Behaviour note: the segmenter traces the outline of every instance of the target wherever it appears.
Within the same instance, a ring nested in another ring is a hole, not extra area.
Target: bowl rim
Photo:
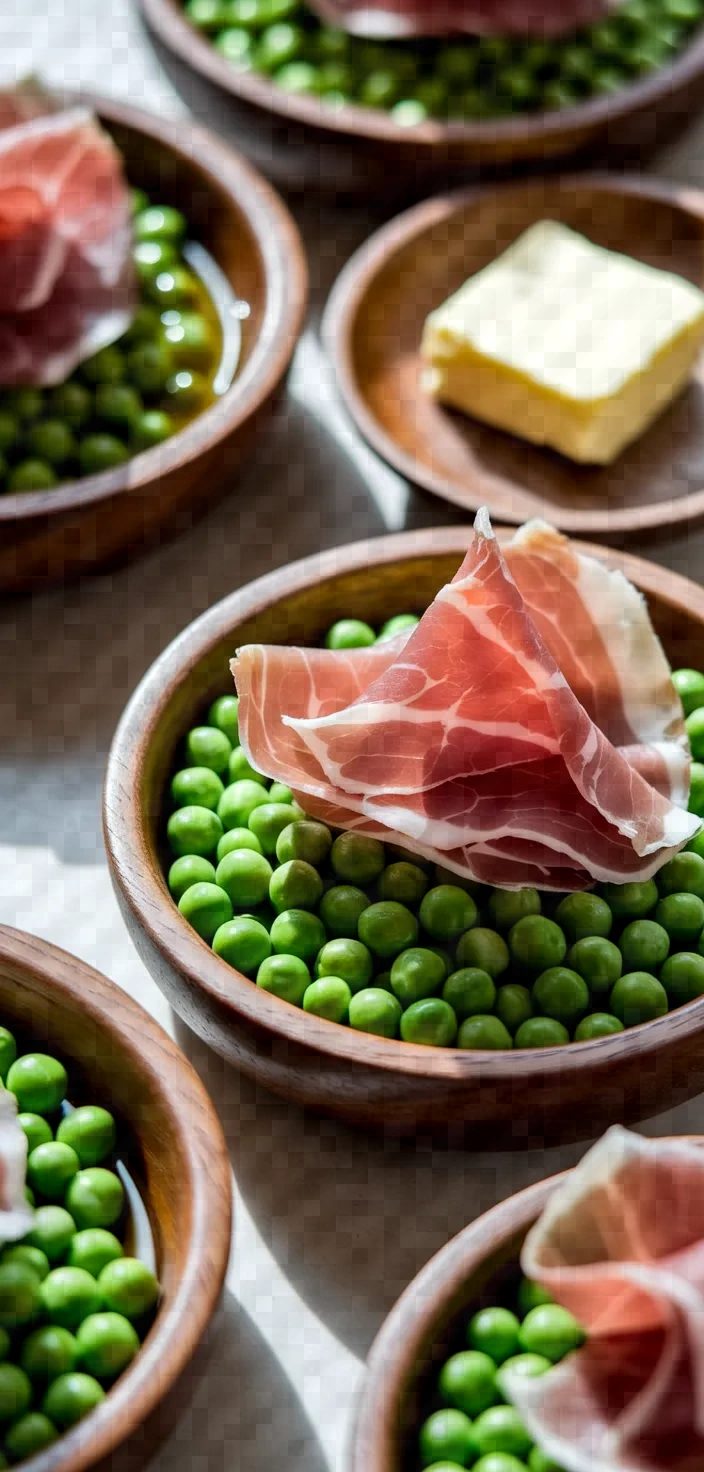
[[[171,472],[198,460],[250,420],[274,390],[287,369],[303,326],[308,299],[308,275],[306,255],[298,228],[280,196],[258,170],[215,133],[186,117],[163,120],[129,104],[83,90],[59,92],[66,100],[87,104],[101,120],[143,133],[173,155],[195,166],[211,190],[225,195],[248,222],[262,258],[265,287],[264,310],[259,331],[246,364],[223,396],[161,445],[131,456],[122,466],[93,475],[62,482],[51,490],[28,493],[6,493],[0,497],[0,522],[24,522],[81,509],[120,494],[132,494],[151,487],[156,493],[160,481]]]
[[[348,1472],[395,1472],[398,1435],[397,1413],[401,1398],[409,1383],[412,1370],[422,1355],[427,1338],[444,1315],[446,1307],[460,1293],[470,1276],[481,1268],[493,1250],[530,1227],[543,1210],[555,1189],[570,1173],[569,1168],[514,1193],[482,1213],[442,1246],[420,1269],[395,1302],[372,1341],[357,1402],[349,1447]]]
[[[679,209],[704,224],[704,189],[644,174],[617,174],[598,171],[586,173],[569,172],[454,190],[426,199],[401,212],[371,235],[350,257],[336,278],[323,312],[321,335],[343,404],[359,432],[383,460],[412,483],[469,513],[482,502],[474,492],[468,500],[456,487],[456,480],[418,460],[397,441],[371,409],[355,369],[354,340],[362,308],[369,289],[395,253],[420,241],[428,231],[467,207],[479,208],[488,196],[500,198],[530,192],[545,182],[553,189],[579,192],[599,191],[614,198],[648,200]],[[582,536],[640,532],[693,522],[704,516],[704,486],[674,499],[666,498],[621,508],[608,505],[607,495],[603,507],[595,504],[584,510],[558,504],[545,514],[567,533]]]
[[[288,564],[231,593],[192,622],[164,650],[143,677],[126,706],[115,733],[108,758],[103,795],[103,825],[106,850],[113,885],[157,953],[212,1004],[286,1042],[301,1045],[327,1058],[396,1075],[430,1078],[438,1083],[519,1084],[536,1078],[553,1083],[588,1060],[596,1068],[627,1058],[649,1059],[666,1040],[683,1039],[704,1029],[704,996],[659,1018],[608,1037],[548,1048],[494,1052],[434,1048],[363,1034],[314,1016],[265,992],[214,954],[181,915],[169,892],[139,802],[152,730],[169,706],[173,690],[187,681],[191,669],[227,637],[228,630],[287,597],[362,568],[456,553],[459,561],[466,551],[468,528],[459,526],[398,533],[347,545]],[[644,592],[667,598],[676,607],[704,621],[704,590],[681,576],[639,557],[582,542],[581,549],[620,568]],[[500,528],[499,538],[512,535],[512,528]]]
[[[471,123],[428,121],[408,129],[398,124],[387,113],[349,103],[338,109],[327,108],[317,99],[287,93],[258,73],[238,72],[188,20],[176,0],[139,0],[144,18],[161,40],[188,66],[239,99],[262,108],[286,120],[307,124],[321,131],[361,138],[370,142],[406,143],[426,154],[449,145],[480,146],[489,142],[522,144],[553,139],[571,131],[618,122],[635,111],[655,106],[664,98],[697,79],[704,70],[704,28],[694,34],[685,49],[668,64],[645,77],[624,86],[619,92],[589,99],[573,107],[514,118],[499,118]]]
[[[132,997],[91,966],[61,948],[21,930],[0,923],[0,969],[18,979],[32,975],[49,990],[76,1006],[113,1040],[120,1054],[130,1053],[174,1120],[193,1205],[188,1253],[174,1298],[156,1318],[135,1360],[110,1389],[103,1403],[45,1452],[26,1461],[27,1472],[81,1472],[116,1450],[154,1411],[189,1364],[215,1310],[224,1284],[230,1252],[232,1213],[230,1162],[221,1126],[211,1100],[193,1067],[157,1022]],[[133,1380],[137,1369],[141,1377],[138,1389],[139,1419],[134,1418]],[[134,1028],[134,1039],[123,1026],[124,1019]]]

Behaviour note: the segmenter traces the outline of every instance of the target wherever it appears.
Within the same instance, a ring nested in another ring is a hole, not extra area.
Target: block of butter
[[[704,339],[704,293],[683,279],[595,245],[562,225],[548,220],[531,227],[506,252],[472,278],[426,319],[422,343],[425,388],[442,402],[535,443],[549,445],[577,462],[607,464],[648,426],[687,382]]]

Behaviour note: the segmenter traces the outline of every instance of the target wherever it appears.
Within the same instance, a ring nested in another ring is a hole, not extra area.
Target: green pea
[[[149,206],[134,218],[134,232],[137,240],[169,241],[179,246],[185,238],[187,227],[186,219],[180,211],[168,205]]]
[[[457,1018],[451,1006],[438,997],[427,996],[410,1004],[403,1013],[400,1025],[401,1038],[406,1042],[439,1047],[450,1047],[454,1042],[457,1035]]]
[[[250,916],[239,916],[220,926],[213,937],[212,946],[214,952],[237,970],[248,976],[254,976],[264,960],[271,955],[271,942],[266,928]]]
[[[539,972],[560,966],[566,955],[567,945],[564,933],[559,925],[541,915],[534,914],[525,916],[513,925],[509,933],[508,941],[510,951],[514,959],[528,969]]]
[[[704,758],[704,716],[701,706],[692,712],[686,719],[685,726],[690,743],[693,758],[700,763]]]
[[[420,1430],[420,1450],[421,1462],[424,1467],[448,1462],[461,1468],[469,1465],[476,1457],[476,1447],[473,1436],[472,1423],[464,1412],[450,1408],[435,1411],[426,1421]]]
[[[379,879],[378,893],[380,898],[386,900],[393,900],[414,909],[418,907],[428,887],[428,879],[424,872],[417,865],[403,861],[399,861],[389,865],[383,870]]]
[[[704,957],[700,954],[682,951],[666,960],[660,972],[660,980],[672,1004],[676,1006],[682,1005],[704,994]]]
[[[672,679],[683,705],[685,716],[689,716],[693,711],[704,705],[704,674],[693,669],[683,668],[673,672]]]
[[[318,870],[327,862],[332,844],[332,836],[327,826],[322,823],[307,819],[298,819],[290,824],[279,833],[276,843],[276,856],[281,864],[297,859],[306,862]]]
[[[497,1016],[512,1035],[516,1033],[521,1025],[534,1015],[531,994],[527,987],[514,983],[510,983],[499,988],[496,994],[495,1006],[494,1010]]]
[[[260,782],[250,779],[242,779],[232,783],[226,788],[218,805],[218,815],[225,830],[249,826],[249,819],[255,807],[268,803],[268,794]]]
[[[477,1014],[487,1014],[491,1012],[497,997],[494,981],[488,973],[478,968],[462,968],[452,973],[445,981],[442,992],[443,999],[452,1006],[460,1022]]]
[[[295,955],[307,963],[313,961],[327,940],[325,929],[320,919],[308,911],[300,909],[291,909],[279,913],[272,924],[270,936],[272,950],[278,954]]]
[[[22,1367],[33,1383],[47,1385],[60,1376],[71,1371],[76,1365],[78,1354],[76,1339],[68,1329],[57,1325],[51,1325],[36,1329],[25,1339],[20,1356]]]
[[[295,810],[292,805],[268,802],[255,807],[249,816],[248,825],[258,838],[264,853],[271,856],[275,854],[278,838],[285,828],[289,827],[295,816]]]
[[[129,328],[121,340],[121,344],[125,347],[157,337],[161,326],[159,313],[153,305],[143,301],[136,310]],[[128,358],[128,378],[131,378]]]
[[[138,391],[146,396],[161,393],[164,389],[173,371],[173,362],[169,352],[163,343],[155,341],[145,341],[136,344],[130,351],[127,358],[127,369],[130,381]],[[159,422],[162,426],[166,422],[169,427],[169,433],[173,431],[173,422],[163,411],[159,411],[160,415]],[[148,418],[152,422],[151,416],[141,415],[143,433],[143,419]],[[167,438],[166,434],[161,434],[160,439]],[[135,421],[135,433],[139,431]]]
[[[27,432],[25,443],[33,458],[47,463],[54,468],[62,468],[68,460],[73,458],[77,450],[77,443],[69,425],[56,418],[45,418],[31,425]]]
[[[532,996],[538,1011],[544,1016],[555,1019],[569,1028],[576,1024],[589,1005],[589,991],[584,981],[578,974],[563,966],[556,966],[543,971],[534,984]]]
[[[517,891],[493,890],[489,897],[488,906],[489,916],[496,930],[506,933],[521,919],[528,916],[541,914],[541,900],[537,889],[525,888]]]
[[[421,902],[419,913],[420,922],[430,936],[440,942],[457,940],[476,923],[478,915],[477,908],[472,896],[458,886],[446,884],[434,887],[425,894]]]
[[[52,1323],[70,1330],[75,1330],[83,1319],[100,1308],[102,1300],[96,1280],[83,1269],[65,1266],[53,1269],[41,1285],[41,1300],[45,1311]]]
[[[657,971],[667,957],[670,947],[670,938],[666,930],[655,921],[640,920],[631,922],[623,931],[619,941],[619,946],[623,959],[623,966],[626,972],[641,970],[653,973]]]
[[[231,906],[244,909],[259,905],[265,901],[268,895],[274,871],[265,856],[248,849],[238,848],[226,854],[216,868],[216,883],[228,896]],[[220,924],[232,919],[232,912],[221,919]]]
[[[28,1153],[35,1149],[38,1145],[47,1143],[53,1139],[53,1132],[46,1120],[39,1114],[31,1112],[27,1112],[18,1114],[18,1122],[27,1139]]]
[[[372,884],[383,871],[385,862],[384,847],[378,840],[351,832],[346,832],[339,835],[332,844],[330,859],[334,873],[340,882],[354,885],[361,888]]]
[[[447,1360],[440,1373],[438,1387],[441,1398],[445,1403],[473,1418],[477,1416],[499,1401],[500,1396],[496,1380],[496,1364],[487,1354],[474,1350],[460,1351]]]
[[[256,980],[257,986],[277,997],[294,1005],[301,1007],[305,993],[311,982],[311,977],[307,966],[298,956],[278,954],[269,957],[263,961],[258,970]]]
[[[666,991],[657,978],[643,971],[637,971],[621,977],[616,983],[611,993],[610,1000],[611,1012],[628,1027],[655,1019],[666,1014],[668,1010],[668,1000]]]
[[[696,945],[704,927],[704,901],[697,895],[686,893],[668,894],[660,900],[655,911],[655,919],[667,932],[674,948],[689,948]]]
[[[207,883],[214,884],[216,873],[214,866],[205,858],[195,855],[184,855],[173,863],[169,869],[168,882],[170,891],[177,903],[186,891],[194,885],[200,883]]]
[[[323,882],[313,866],[301,860],[291,860],[274,870],[269,885],[269,898],[274,908],[279,914],[286,910],[293,909],[314,910],[323,896]],[[326,924],[324,914],[322,923]]]
[[[50,1385],[42,1404],[42,1411],[51,1421],[64,1430],[74,1425],[98,1405],[105,1398],[105,1392],[96,1380],[91,1376],[75,1371],[60,1376]]]
[[[469,1322],[467,1334],[470,1348],[487,1354],[499,1365],[518,1351],[520,1322],[511,1311],[502,1307],[488,1307],[477,1312]]]
[[[72,1216],[64,1207],[50,1205],[39,1207],[35,1213],[32,1228],[23,1240],[44,1252],[51,1264],[59,1261],[65,1254],[76,1231],[76,1224]]]
[[[567,966],[583,977],[591,992],[599,994],[609,992],[622,973],[622,956],[618,947],[612,942],[602,937],[593,936],[580,939],[570,949],[566,958]]]
[[[329,630],[325,638],[325,647],[334,650],[340,650],[361,647],[367,647],[373,644],[376,638],[375,632],[368,624],[356,619],[343,619],[334,624]]]
[[[32,1399],[32,1388],[29,1378],[21,1368],[11,1363],[1,1363],[0,1368],[0,1421],[5,1423],[23,1415],[27,1411]]]
[[[141,398],[135,389],[128,384],[98,385],[95,397],[95,417],[105,426],[119,434],[128,431],[138,418],[143,409]]]
[[[349,1023],[352,1028],[359,1031],[388,1038],[397,1038],[402,1012],[401,1006],[396,997],[389,992],[378,987],[369,987],[361,990],[352,996],[349,1006]]]
[[[4,456],[15,448],[19,442],[21,434],[20,423],[16,416],[4,409],[0,409],[0,453]]]
[[[358,937],[373,954],[384,959],[391,959],[410,947],[414,947],[418,937],[418,923],[412,912],[402,905],[392,901],[382,901],[364,908],[358,919]]]
[[[228,854],[237,849],[245,849],[258,854],[262,852],[261,845],[257,837],[247,828],[235,828],[227,831],[218,842],[216,856],[219,862]]]
[[[98,474],[124,464],[128,457],[127,447],[115,436],[107,433],[92,433],[81,440],[79,446],[79,461],[82,475]]]
[[[227,22],[229,12],[226,0],[187,0],[185,8],[189,19],[201,29],[214,34],[224,26]]]
[[[704,819],[704,764],[699,762],[692,762],[690,770],[690,784],[689,811]]]
[[[427,111],[422,103],[412,98],[407,98],[399,101],[390,109],[390,115],[397,125],[404,128],[417,127],[427,119]]]
[[[326,942],[321,948],[316,961],[315,972],[317,978],[322,979],[328,976],[344,979],[353,994],[368,987],[371,983],[373,974],[373,960],[370,951],[360,942],[351,938],[341,937]]]
[[[215,700],[208,710],[208,722],[222,731],[228,738],[233,748],[237,746],[239,741],[239,724],[238,719],[239,701],[237,696],[226,695]]]
[[[539,1448],[534,1446],[529,1455],[527,1465],[530,1472],[566,1472],[562,1467]]]
[[[534,1308],[543,1304],[550,1303],[554,1301],[549,1292],[540,1284],[526,1277],[522,1277],[519,1286],[517,1296],[517,1309],[520,1316],[524,1317]]]
[[[357,938],[359,921],[363,912],[372,904],[364,891],[350,885],[336,885],[327,890],[320,901],[320,914],[327,931],[333,938]]]
[[[657,876],[657,887],[662,896],[675,893],[691,893],[704,899],[704,858],[693,852],[684,851],[676,855],[662,867]]]
[[[9,397],[9,406],[12,413],[24,424],[28,424],[40,417],[44,407],[44,396],[40,389],[30,386],[14,389]]]
[[[66,1205],[73,1217],[79,1230],[92,1227],[111,1227],[121,1216],[124,1205],[124,1189],[118,1175],[101,1167],[90,1167],[79,1172],[70,1182],[65,1199]]]
[[[5,1248],[0,1259],[1,1263],[18,1263],[23,1264],[35,1272],[41,1282],[49,1273],[49,1263],[45,1253],[27,1243],[21,1243]]]
[[[497,1016],[477,1014],[464,1020],[459,1029],[457,1040],[457,1048],[464,1050],[489,1050],[500,1051],[513,1048],[513,1041],[507,1029]]]
[[[67,1081],[66,1070],[58,1060],[45,1054],[33,1053],[18,1058],[9,1069],[5,1085],[16,1097],[19,1111],[41,1114],[50,1114],[58,1110],[66,1095]]]
[[[27,1164],[27,1173],[30,1184],[33,1190],[48,1200],[59,1201],[63,1198],[67,1185],[78,1172],[80,1163],[75,1151],[67,1144],[61,1142],[57,1139],[38,1146],[30,1153]]]
[[[84,1370],[100,1379],[112,1379],[123,1372],[136,1356],[141,1342],[132,1324],[122,1315],[112,1312],[99,1312],[88,1317],[80,1324],[76,1337],[79,1362]]]
[[[555,915],[555,919],[571,943],[592,936],[609,937],[613,922],[612,913],[606,901],[595,894],[587,893],[575,893],[565,897],[558,906]]]
[[[96,354],[83,362],[81,366],[81,375],[88,384],[109,384],[122,382],[126,378],[127,368],[125,356],[119,347],[113,345],[103,348]]]
[[[92,410],[92,398],[88,388],[76,381],[70,380],[52,389],[50,396],[50,404],[56,419],[69,426],[71,430],[79,430],[89,421]]]
[[[614,916],[625,919],[633,919],[646,918],[655,907],[658,900],[658,889],[653,879],[642,882],[633,882],[622,885],[604,884],[599,886],[600,895],[608,904]]]
[[[510,1378],[517,1375],[526,1378],[536,1378],[548,1372],[552,1367],[552,1363],[542,1355],[531,1353],[522,1353],[509,1358],[501,1367],[496,1380],[508,1400],[509,1396],[506,1392],[510,1385]]]
[[[399,80],[391,70],[379,70],[370,72],[361,82],[359,101],[367,107],[388,109],[398,100],[400,87]],[[383,639],[394,637],[399,630],[395,630],[393,634],[380,633],[377,643]]]
[[[257,781],[260,785],[267,786],[267,778],[250,764],[243,747],[239,744],[231,751],[228,769],[229,779],[231,783],[242,780]],[[267,801],[273,801],[268,793]]]
[[[309,1013],[337,1023],[342,1023],[347,1020],[352,994],[349,985],[341,977],[325,976],[308,985],[303,997],[303,1009]]]
[[[40,1411],[31,1411],[17,1419],[7,1431],[5,1442],[8,1453],[13,1463],[20,1462],[39,1454],[58,1439],[58,1431],[53,1422]]]
[[[433,952],[419,947],[412,947],[401,952],[394,960],[390,973],[391,988],[403,1007],[407,1008],[413,1003],[439,992],[445,977],[445,966],[442,959]]]
[[[519,1027],[514,1040],[514,1046],[521,1049],[560,1046],[570,1042],[569,1032],[559,1020],[546,1016],[529,1018]]]
[[[511,1405],[502,1405],[489,1408],[478,1417],[473,1426],[473,1436],[481,1458],[500,1453],[523,1460],[527,1455],[532,1445],[532,1439],[517,1411]]]
[[[253,60],[252,38],[242,27],[229,27],[221,31],[215,40],[215,46],[231,64],[241,70],[248,70]]]
[[[613,1015],[606,1013],[593,1013],[583,1018],[575,1030],[574,1038],[575,1042],[585,1042],[599,1038],[613,1035],[624,1030],[622,1022]]]
[[[15,1061],[17,1056],[17,1045],[14,1037],[8,1029],[0,1026],[0,1078],[5,1082],[10,1068]]]
[[[544,1304],[531,1309],[524,1319],[519,1332],[519,1343],[524,1351],[541,1355],[554,1364],[570,1352],[583,1344],[586,1336],[580,1324],[568,1310],[557,1304]]]
[[[104,1228],[95,1227],[85,1229],[75,1234],[70,1243],[67,1259],[68,1265],[82,1268],[96,1278],[107,1264],[124,1255],[123,1247],[116,1236]]]
[[[52,466],[46,461],[37,459],[27,459],[15,466],[10,472],[8,479],[8,489],[10,493],[24,493],[52,489],[58,484],[58,479]]]
[[[217,875],[220,871],[220,865],[216,874],[216,883],[197,883],[189,887],[182,895],[178,903],[178,907],[181,913],[201,938],[210,943],[219,928],[233,918],[233,906],[230,895],[223,885],[217,882]]]
[[[457,945],[456,957],[458,968],[475,967],[485,971],[495,980],[506,971],[510,963],[510,953],[504,938],[494,930],[483,927],[475,927],[462,935]]]
[[[116,1128],[115,1121],[111,1113],[102,1107],[94,1105],[84,1105],[76,1108],[62,1120],[57,1129],[57,1141],[71,1147],[75,1154],[82,1168],[100,1164],[114,1150],[116,1142]]]
[[[185,754],[189,765],[208,768],[220,776],[227,771],[232,748],[227,736],[220,730],[210,725],[206,725],[190,729],[185,742]]]
[[[170,790],[172,800],[176,808],[195,806],[207,808],[213,811],[216,809],[224,791],[224,786],[217,773],[207,766],[193,766],[177,772],[172,780]]]
[[[169,344],[169,349],[175,365],[199,368],[207,371],[214,361],[217,349],[217,341],[214,327],[210,321],[198,312],[182,312],[178,322],[167,325],[164,332],[165,341]]]

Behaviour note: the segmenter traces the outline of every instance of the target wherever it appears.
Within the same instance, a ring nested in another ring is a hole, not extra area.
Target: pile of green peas
[[[167,884],[183,915],[218,955],[266,991],[317,1016],[372,1034],[430,1046],[485,1050],[526,1049],[590,1041],[654,1019],[704,993],[704,833],[662,867],[656,879],[559,896],[528,888],[511,892],[466,881],[415,856],[352,831],[335,834],[323,823],[307,819],[289,788],[253,770],[239,741],[237,696],[216,699],[204,723],[188,732],[171,784],[166,839],[172,855]],[[417,624],[415,613],[391,618],[379,632],[357,619],[340,619],[325,636],[327,648],[369,647]],[[673,676],[687,709],[687,728],[696,754],[704,759],[704,674],[682,669]],[[704,764],[696,762],[692,809],[704,816]]]
[[[0,1250],[0,1468],[21,1462],[46,1448],[99,1404],[114,1381],[135,1358],[159,1295],[159,1285],[148,1265],[124,1252],[125,1191],[118,1175],[107,1163],[115,1156],[116,1124],[109,1110],[91,1103],[72,1108],[67,1103],[68,1077],[61,1061],[42,1052],[19,1055],[15,1038],[6,1028],[0,1028],[0,1079],[17,1100],[18,1119],[28,1141],[27,1198],[35,1209],[32,1229],[23,1240]]]
[[[134,233],[133,255],[141,290],[141,300],[129,329],[119,341],[84,361],[67,380],[54,388],[22,387],[0,390],[0,492],[20,493],[52,489],[62,482],[116,468],[141,451],[159,445],[213,402],[213,382],[221,358],[222,340],[217,312],[202,282],[186,264],[181,254],[188,223],[181,212],[167,205],[152,205],[142,190],[133,191]]]
[[[457,1472],[471,1466],[475,1472],[563,1472],[562,1468],[535,1445],[519,1414],[509,1402],[503,1371],[533,1377],[544,1374],[582,1344],[586,1335],[577,1320],[536,1284],[523,1277],[510,1307],[500,1304],[483,1307],[470,1318],[464,1333],[466,1347],[453,1354],[442,1366],[435,1385],[433,1410],[421,1426],[418,1437],[418,1461],[427,1472]]]
[[[495,36],[472,39],[371,42],[322,24],[302,0],[185,0],[185,12],[236,70],[262,73],[288,93],[313,96],[334,109],[351,103],[387,111],[400,126],[410,127],[432,118],[459,122],[533,113],[573,106],[591,97],[609,94],[670,63],[689,43],[704,14],[704,0],[625,0],[613,16],[558,40],[529,40]]]

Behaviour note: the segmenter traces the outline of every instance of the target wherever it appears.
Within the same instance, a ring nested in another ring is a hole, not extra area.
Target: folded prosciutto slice
[[[503,557],[485,509],[478,514],[468,554],[453,582],[443,588],[411,634],[369,649],[340,652],[247,645],[231,664],[240,699],[240,737],[252,765],[295,789],[307,811],[335,825],[395,841],[459,874],[506,887],[581,888],[597,879],[619,883],[648,877],[699,829],[699,821],[682,809],[687,797],[689,760],[681,706],[642,598],[622,576],[577,553],[558,533],[538,522],[521,529]]]
[[[684,1140],[647,1140],[616,1127],[570,1173],[525,1241],[521,1267],[578,1317],[589,1333],[586,1345],[535,1381],[506,1374],[505,1387],[539,1445],[569,1472],[694,1472],[704,1466],[704,1150]]]
[[[25,1197],[25,1182],[27,1155],[27,1142],[26,1137],[18,1122],[15,1096],[4,1088],[0,1088],[0,1245],[24,1236],[32,1228],[33,1214]]]
[[[129,194],[118,151],[87,110],[79,106],[63,110],[37,88],[23,88],[0,95],[0,375],[3,385],[50,384],[62,381],[81,360],[119,337],[129,325],[136,301],[131,258],[131,215]]]
[[[428,35],[474,34],[540,36],[566,34],[583,25],[593,23],[618,4],[621,0],[309,0],[313,8],[325,20],[357,34],[389,39]]]

